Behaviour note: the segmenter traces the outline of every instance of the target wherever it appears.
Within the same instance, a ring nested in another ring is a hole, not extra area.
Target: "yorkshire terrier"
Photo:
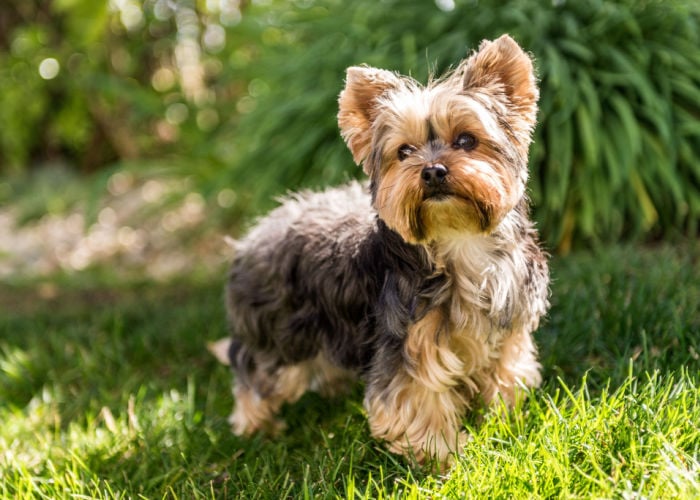
[[[447,75],[424,86],[410,78],[367,66],[350,67],[339,100],[338,125],[355,161],[362,165],[370,183],[290,195],[236,244],[226,292],[227,311],[232,337],[211,345],[212,352],[233,368],[235,405],[230,421],[235,435],[278,430],[284,425],[275,418],[282,404],[298,400],[307,389],[333,395],[358,376],[365,384],[364,403],[372,436],[387,442],[391,452],[446,464],[467,440],[462,420],[475,405],[503,402],[510,408],[527,389],[539,386],[541,375],[532,334],[548,307],[548,266],[527,212],[528,149],[536,119],[538,93],[531,58],[506,34],[494,41],[483,41],[478,50]]]

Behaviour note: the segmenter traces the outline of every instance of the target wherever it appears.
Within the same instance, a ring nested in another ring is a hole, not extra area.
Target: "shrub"
[[[455,64],[482,40],[508,32],[536,57],[541,83],[540,122],[532,149],[530,193],[540,229],[551,246],[566,252],[571,246],[625,238],[666,236],[674,233],[697,234],[700,217],[700,3],[694,0],[593,0],[586,2],[559,0],[436,0],[432,2],[409,2],[405,0],[269,0],[257,2],[195,2],[191,0],[95,2],[91,0],[9,0],[0,7],[0,167],[21,170],[33,162],[62,159],[85,170],[94,170],[116,160],[168,157],[207,194],[233,187],[238,197],[231,216],[270,207],[272,197],[288,189],[331,184],[360,175],[338,134],[335,118],[345,67],[363,63],[408,73],[422,80]],[[41,63],[53,59],[60,70],[49,79],[40,77]],[[195,55],[196,64],[189,66],[184,55]]]
[[[566,252],[572,245],[630,237],[666,235],[680,231],[696,234],[700,215],[700,4],[693,1],[624,1],[544,2],[539,0],[406,2],[399,0],[359,0],[352,2],[327,0],[291,2],[250,12],[244,21],[263,49],[254,63],[236,68],[252,81],[233,149],[238,152],[231,167],[217,179],[240,187],[241,193],[256,192],[242,200],[259,205],[273,193],[300,186],[334,183],[359,174],[339,137],[335,120],[337,98],[346,66],[363,63],[408,73],[420,79],[457,63],[478,41],[508,32],[536,57],[541,83],[540,121],[531,155],[531,196],[541,231],[552,246]]]
[[[213,136],[229,125],[239,85],[246,86],[238,74],[235,83],[222,62],[241,47],[225,36],[224,22],[235,23],[241,13],[233,7],[224,13],[223,3],[208,2],[197,7],[190,0],[122,0],[113,2],[86,0],[10,0],[0,4],[0,168],[18,173],[37,163],[62,161],[84,171],[92,171],[118,160],[184,156],[208,158]]]

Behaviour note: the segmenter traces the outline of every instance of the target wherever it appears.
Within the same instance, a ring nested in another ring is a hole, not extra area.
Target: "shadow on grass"
[[[147,495],[168,490],[182,497],[214,491],[217,496],[272,497],[333,491],[342,496],[347,476],[374,477],[391,491],[395,482],[412,474],[422,474],[389,454],[370,437],[361,406],[362,395],[358,384],[349,397],[328,400],[312,393],[282,410],[289,429],[280,437],[243,439],[231,435],[226,419],[233,404],[228,368],[218,364],[205,348],[206,342],[226,335],[221,283],[215,282],[204,285],[175,284],[77,288],[72,285],[51,292],[47,298],[43,285],[6,288],[0,291],[0,302],[9,313],[0,319],[0,410],[11,408],[24,411],[49,400],[53,417],[33,430],[68,436],[81,432],[85,441],[106,431],[112,438],[91,444],[78,453],[90,481],[108,480],[110,489]]]
[[[111,489],[146,495],[167,491],[184,498],[196,492],[202,496],[277,497],[324,494],[344,496],[350,480],[358,491],[378,485],[395,492],[409,476],[419,480],[429,471],[411,468],[405,461],[389,454],[370,437],[362,409],[359,385],[349,398],[328,400],[311,393],[282,411],[289,429],[277,438],[240,439],[230,434],[226,418],[231,409],[230,374],[206,352],[205,343],[225,335],[221,282],[190,284],[76,287],[71,285],[47,292],[41,285],[0,289],[0,304],[7,312],[0,320],[0,411],[13,407],[23,412],[47,391],[58,416],[55,430],[67,440],[78,429],[88,437],[107,431],[111,438],[83,448],[79,452],[85,473],[95,482],[108,482]],[[700,245],[689,244],[676,248],[668,246],[642,250],[625,247],[556,259],[553,263],[552,310],[537,335],[545,377],[544,392],[554,391],[560,377],[570,388],[579,385],[585,374],[592,394],[609,384],[615,388],[627,378],[631,358],[636,373],[700,368],[700,265]]]
[[[614,387],[622,383],[628,374],[629,360],[634,360],[634,373],[674,371],[681,367],[700,367],[700,245],[697,241],[676,246],[664,245],[653,248],[617,247],[555,259],[552,268],[552,305],[549,316],[536,335],[546,380],[561,378],[569,385],[576,386],[586,373],[589,388],[595,391],[609,382]]]

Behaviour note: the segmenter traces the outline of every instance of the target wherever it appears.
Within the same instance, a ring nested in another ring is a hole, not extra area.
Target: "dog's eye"
[[[399,160],[402,161],[405,159],[415,151],[415,149],[413,146],[406,144],[402,144],[398,149],[397,155]]]
[[[473,135],[469,133],[460,133],[455,140],[452,145],[454,149],[462,149],[465,151],[470,151],[476,148],[478,144],[477,138]]]

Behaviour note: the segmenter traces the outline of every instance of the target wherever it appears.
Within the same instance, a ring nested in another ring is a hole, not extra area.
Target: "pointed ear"
[[[484,40],[481,44],[478,51],[462,64],[463,86],[464,90],[475,88],[498,88],[522,113],[530,122],[534,123],[536,116],[536,106],[539,95],[531,59],[510,36],[504,35],[493,41]]]
[[[371,126],[376,116],[378,100],[381,96],[398,87],[400,83],[399,77],[392,72],[362,66],[364,67],[351,67],[347,69],[345,89],[341,93],[339,97],[339,105],[338,122],[342,136],[352,153],[355,162],[359,165],[369,154],[372,136]]]

